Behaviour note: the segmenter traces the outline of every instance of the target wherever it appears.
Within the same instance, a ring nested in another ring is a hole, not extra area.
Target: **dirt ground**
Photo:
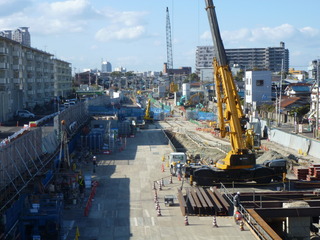
[[[199,154],[201,160],[207,163],[213,163],[224,158],[227,152],[222,151],[217,147],[213,147],[207,144],[198,144],[185,134],[181,133],[175,133],[175,137],[187,150],[187,155],[192,158]],[[286,159],[288,164],[288,170],[292,170],[293,166],[301,165],[301,160],[304,160],[298,154],[294,154],[291,149],[278,148],[280,149],[269,149],[266,151],[260,151],[257,154],[257,164],[262,164],[265,160],[282,159]],[[205,142],[210,138],[212,138],[212,136],[205,137],[203,133],[199,137]],[[230,147],[226,149],[230,149]],[[209,134],[211,133],[206,133]],[[270,148],[270,143],[269,146]]]

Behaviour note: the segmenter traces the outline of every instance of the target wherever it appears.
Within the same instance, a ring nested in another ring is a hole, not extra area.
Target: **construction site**
[[[166,238],[193,239],[209,236],[250,239],[291,239],[290,236],[317,237],[320,211],[319,205],[318,178],[319,160],[311,155],[319,141],[270,127],[270,138],[261,140],[259,148],[255,150],[258,165],[268,160],[282,159],[286,161],[286,175],[269,183],[259,184],[252,179],[248,182],[235,179],[224,183],[213,180],[211,186],[201,185],[191,181],[191,176],[184,173],[180,177],[172,173],[169,158],[171,153],[176,152],[184,153],[188,161],[211,167],[229,152],[231,148],[228,138],[221,138],[216,130],[210,126],[210,121],[197,121],[188,118],[187,110],[180,106],[173,107],[170,112],[164,110],[160,115],[165,119],[161,121],[151,121],[141,128],[132,124],[132,120],[146,114],[130,103],[130,98],[120,105],[119,99],[111,99],[107,96],[101,96],[77,104],[60,113],[30,123],[17,131],[17,127],[1,127],[1,136],[5,137],[1,144],[1,239],[162,239]],[[241,202],[242,226],[235,221],[233,215],[233,197],[237,191],[241,192]],[[298,143],[297,137],[309,142],[308,155]],[[297,143],[297,145],[277,142],[277,135]],[[120,106],[113,114],[105,115],[115,104]]]
[[[138,91],[125,90],[117,92],[117,97],[109,93],[84,99],[65,109],[19,126],[0,126],[0,239],[7,240],[55,240],[158,239],[319,239],[320,207],[320,142],[302,131],[298,133],[295,125],[277,126],[265,117],[245,114],[228,64],[218,25],[214,6],[211,0],[206,0],[206,9],[217,56],[214,60],[215,97],[209,101],[204,93],[197,91],[192,94],[188,84],[179,85],[172,80],[169,87],[153,95],[152,90]],[[172,62],[168,61],[169,74],[173,69]],[[171,42],[171,35],[166,41]],[[170,24],[167,29],[170,33]]]

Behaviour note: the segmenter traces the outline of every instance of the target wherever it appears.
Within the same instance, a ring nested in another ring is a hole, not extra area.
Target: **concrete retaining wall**
[[[301,135],[299,135],[292,133],[285,132],[278,129],[270,129],[270,133],[269,138],[271,141],[279,144],[285,147],[287,147],[296,150],[296,152],[302,155],[309,155],[318,158],[320,157],[320,142],[317,140],[308,138]]]

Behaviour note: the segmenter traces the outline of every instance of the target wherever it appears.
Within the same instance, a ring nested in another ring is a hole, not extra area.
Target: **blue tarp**
[[[214,113],[210,112],[204,112],[200,111],[196,114],[198,115],[198,119],[196,120],[205,120],[216,121],[217,119],[216,115]]]

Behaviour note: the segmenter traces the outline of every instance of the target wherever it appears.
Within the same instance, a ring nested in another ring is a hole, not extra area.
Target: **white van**
[[[23,118],[35,118],[35,114],[32,113],[26,110],[19,110],[16,112],[16,116]]]

